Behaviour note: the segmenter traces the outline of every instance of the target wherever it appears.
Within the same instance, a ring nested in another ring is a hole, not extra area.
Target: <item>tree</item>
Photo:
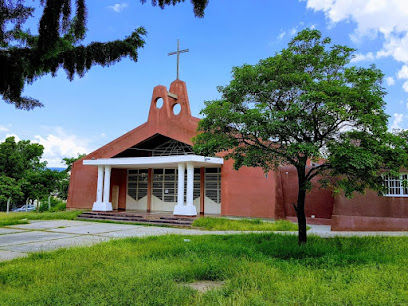
[[[6,210],[6,204],[8,199],[11,198],[14,202],[23,196],[23,194],[21,190],[21,186],[17,183],[15,179],[8,177],[4,175],[0,175],[0,211],[5,210]]]
[[[27,170],[35,171],[41,169],[45,168],[46,165],[40,161],[44,149],[42,145],[28,141],[24,140],[16,142],[15,137],[8,137],[4,142],[0,143],[0,173],[8,177],[13,178],[17,180],[21,179],[25,174]]]
[[[35,199],[46,197],[51,193],[57,190],[60,183],[67,174],[46,168],[46,162],[41,162],[41,158],[44,149],[42,145],[34,143],[24,140],[16,142],[14,137],[10,137],[0,144],[0,207],[4,206],[6,201],[10,196],[15,201],[23,201],[28,198]]]
[[[42,106],[41,102],[33,98],[21,96],[26,82],[31,83],[43,75],[50,73],[55,76],[59,68],[63,68],[66,72],[69,80],[73,80],[75,74],[81,77],[94,65],[108,66],[120,60],[124,57],[129,57],[136,62],[138,57],[137,50],[144,46],[145,42],[143,38],[146,34],[146,30],[141,26],[124,39],[104,43],[94,42],[86,46],[81,44],[85,37],[86,31],[86,19],[87,15],[85,0],[75,0],[75,15],[71,17],[71,0],[44,0],[40,2],[43,7],[43,13],[39,23],[38,35],[32,35],[30,29],[23,29],[23,25],[29,17],[33,17],[34,7],[23,5],[24,1],[10,1],[0,0],[0,94],[7,103],[14,104],[16,108],[28,110]],[[208,0],[192,0],[195,16],[203,17]],[[162,9],[168,5],[175,5],[185,0],[152,0],[153,5],[159,5]],[[147,0],[140,0],[143,4]]]
[[[35,199],[41,199],[46,198],[52,194],[57,192],[59,187],[61,183],[65,178],[66,174],[57,170],[53,170],[46,168],[42,169],[39,169],[35,171],[29,170],[25,173],[25,175],[22,179],[24,183],[22,186],[22,190],[26,198]]]
[[[381,85],[383,74],[373,66],[366,68],[353,67],[349,65],[354,50],[346,46],[332,45],[330,38],[322,38],[320,31],[306,29],[298,34],[281,52],[254,65],[245,65],[233,68],[233,78],[228,86],[220,87],[221,99],[205,102],[205,107],[201,112],[205,117],[199,122],[198,133],[194,140],[194,150],[201,155],[211,155],[218,152],[224,152],[226,158],[232,158],[236,169],[242,166],[262,167],[265,172],[283,165],[292,165],[297,169],[298,181],[298,194],[297,203],[293,205],[297,215],[299,227],[299,245],[307,242],[306,230],[305,203],[306,192],[311,189],[311,179],[318,177],[322,186],[345,191],[346,196],[351,196],[354,191],[363,193],[366,187],[380,192],[384,190],[382,173],[397,174],[401,166],[407,165],[408,157],[407,139],[387,132],[388,117],[384,110],[385,103],[383,99],[385,92]],[[315,161],[312,166],[306,166],[309,160]]]
[[[73,164],[73,163],[82,158],[86,156],[86,154],[78,154],[78,156],[76,157],[70,157],[72,158],[67,157],[63,158],[63,162],[66,166],[67,167],[64,171],[67,173],[69,173],[71,171]]]

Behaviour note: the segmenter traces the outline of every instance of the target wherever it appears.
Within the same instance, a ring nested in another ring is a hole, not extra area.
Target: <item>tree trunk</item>
[[[307,234],[306,219],[304,207],[305,207],[306,185],[306,175],[305,166],[297,168],[298,176],[298,186],[299,184],[298,195],[297,204],[295,208],[298,220],[298,241],[299,245],[306,244],[307,240]]]

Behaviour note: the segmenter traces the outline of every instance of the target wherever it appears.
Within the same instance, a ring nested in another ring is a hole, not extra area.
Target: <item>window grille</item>
[[[213,201],[220,205],[221,202],[221,169],[219,168],[206,168],[205,171],[205,195]]]
[[[408,174],[402,174],[399,176],[393,176],[387,175],[383,177],[385,186],[387,190],[385,196],[404,197],[408,197]]]
[[[128,195],[132,197],[133,199],[138,200],[139,200],[144,197],[147,196],[148,178],[148,170],[146,169],[140,169],[136,170],[128,170]]]
[[[171,139],[156,147],[152,150],[152,156],[164,156],[183,155],[189,155],[194,154],[194,153],[191,146],[173,139]]]
[[[154,196],[165,202],[177,202],[178,186],[178,169],[153,169],[153,188],[152,192]],[[194,180],[193,199],[200,197],[200,169],[194,169]],[[187,176],[185,173],[184,182],[184,199],[186,199],[187,180]]]

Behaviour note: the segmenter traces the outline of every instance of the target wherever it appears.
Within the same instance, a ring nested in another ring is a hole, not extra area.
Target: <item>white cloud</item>
[[[47,161],[49,167],[59,167],[63,166],[61,162],[63,157],[74,157],[79,154],[88,153],[90,152],[88,145],[88,141],[83,139],[78,138],[77,136],[72,134],[68,134],[61,129],[63,128],[56,128],[55,132],[44,136],[36,135],[32,141],[40,144],[44,146],[44,151],[42,159]]]
[[[401,69],[398,71],[397,75],[398,79],[408,79],[408,67],[407,65],[403,65]]]
[[[362,61],[374,61],[375,59],[374,54],[371,52],[369,52],[364,55],[359,53],[355,54],[351,61],[351,63],[361,62]]]
[[[356,26],[350,37],[353,41],[361,42],[364,37],[368,37],[369,39],[380,38],[383,44],[381,49],[376,52],[375,58],[391,57],[395,60],[408,65],[408,0],[299,0],[307,2],[306,7],[315,11],[323,11],[331,27],[338,22],[354,22]],[[358,61],[364,58],[358,55],[353,61]],[[403,87],[407,92],[408,84],[404,83]]]
[[[391,125],[391,130],[398,129],[402,129],[401,124],[403,120],[404,116],[403,114],[399,113],[394,113],[393,118],[394,116],[394,119]]]
[[[389,76],[390,77],[386,77],[385,80],[388,86],[392,86],[396,83],[395,82],[394,78]]]
[[[408,81],[405,81],[403,84],[402,89],[403,87],[404,91],[408,93]]]
[[[280,40],[287,36],[294,36],[300,31],[307,27],[304,22],[301,21],[295,26],[289,29],[283,30],[282,28],[280,34],[276,38]],[[316,24],[312,24],[308,27],[311,29],[315,29],[316,28]]]
[[[67,157],[75,157],[80,154],[89,153],[95,149],[95,145],[91,145],[89,140],[81,138],[73,134],[67,133],[60,127],[45,127],[53,132],[48,132],[43,135],[36,135],[33,137],[24,137],[24,139],[29,140],[33,143],[38,143],[44,146],[44,150],[42,158],[42,161],[46,161],[48,167],[63,167],[62,158]],[[17,134],[8,133],[0,142],[3,142],[7,137],[14,136],[16,141],[20,141],[21,139]]]
[[[307,8],[317,11],[323,11],[326,17],[330,22],[335,23],[343,21],[354,21],[357,25],[355,32],[356,37],[369,36],[374,36],[380,33],[386,35],[396,32],[407,31],[408,27],[406,20],[408,16],[408,1],[404,0],[307,0]]]
[[[15,134],[11,133],[7,133],[4,138],[0,140],[0,142],[4,142],[5,140],[6,139],[10,137],[15,137],[15,141],[17,141],[17,142],[21,140],[19,136]]]
[[[7,127],[0,125],[0,132],[8,132],[9,130]]]
[[[283,39],[286,34],[286,33],[287,32],[283,31],[276,37],[279,39]]]
[[[111,6],[109,6],[107,7],[117,13],[119,13],[123,11],[124,9],[128,7],[128,4],[124,3],[117,3]]]
[[[408,63],[408,34],[405,29],[405,31],[398,32],[385,36],[383,47],[384,48],[376,53],[378,58],[391,56],[392,57],[399,62]]]

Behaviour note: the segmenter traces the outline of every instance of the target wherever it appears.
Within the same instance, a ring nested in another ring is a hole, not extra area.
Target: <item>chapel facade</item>
[[[266,174],[259,168],[242,167],[238,170],[233,169],[233,160],[225,160],[220,156],[211,157],[195,155],[192,149],[192,138],[196,135],[199,119],[192,116],[185,82],[177,80],[171,84],[169,89],[161,85],[154,88],[147,122],[107,144],[74,163],[72,170],[67,205],[67,209],[91,209],[95,211],[127,211],[162,212],[185,216],[210,215],[237,216],[295,220],[296,215],[292,204],[297,202],[297,179],[296,168],[289,166],[283,166]],[[408,188],[403,188],[402,183],[392,177],[387,184],[389,192],[386,196],[379,196],[373,192],[350,199],[340,196],[334,197],[330,190],[319,189],[316,184],[306,198],[306,213],[309,223],[332,224],[332,230],[408,230]]]

